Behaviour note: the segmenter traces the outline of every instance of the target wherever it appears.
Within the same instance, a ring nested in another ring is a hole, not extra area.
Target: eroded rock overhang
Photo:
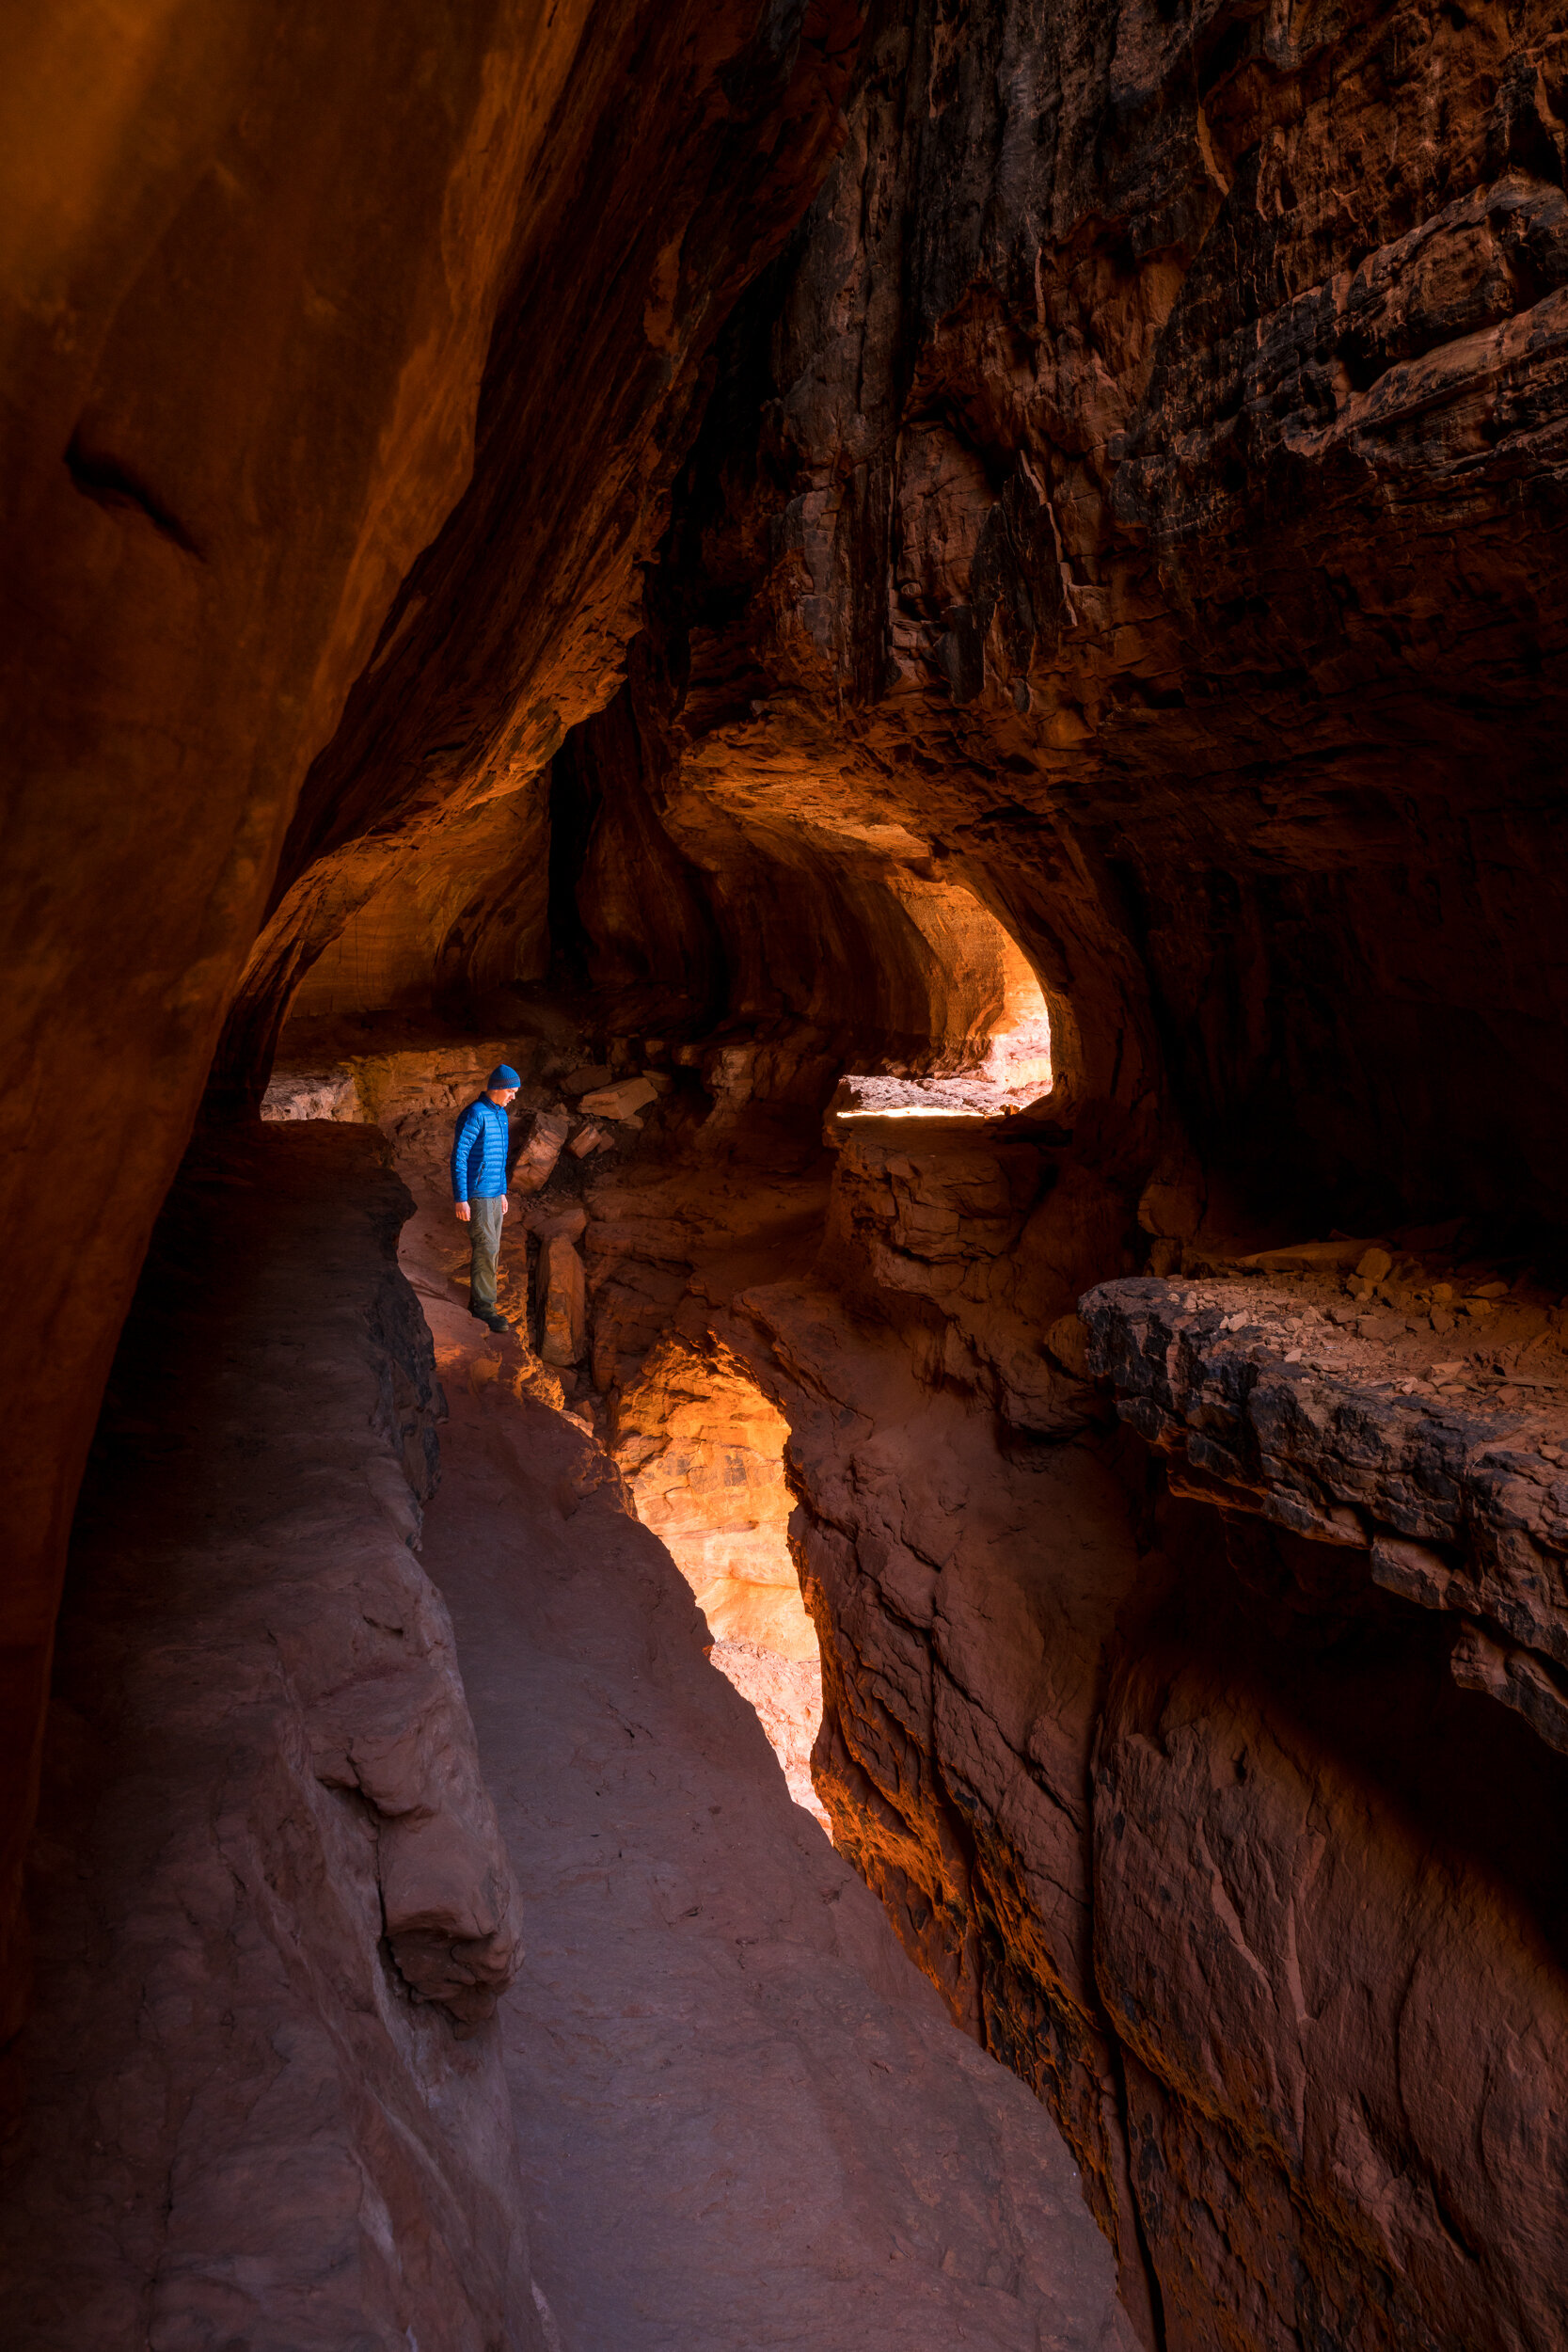
[[[1078,1310],[1091,1331],[1090,1368],[1115,1385],[1120,1417],[1164,1457],[1174,1489],[1361,1556],[1368,1581],[1419,1605],[1461,1615],[1451,1661],[1455,1678],[1513,1707],[1554,1747],[1568,1754],[1568,1404],[1561,1383],[1523,1375],[1527,1393],[1497,1375],[1504,1402],[1402,1395],[1376,1360],[1338,1372],[1310,1359],[1336,1344],[1318,1309],[1304,1321],[1300,1300],[1270,1290],[1265,1279],[1122,1279],[1090,1290]]]

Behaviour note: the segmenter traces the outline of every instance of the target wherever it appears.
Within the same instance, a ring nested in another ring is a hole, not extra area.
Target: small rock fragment
[[[1375,1537],[1370,1551],[1372,1580],[1384,1588],[1426,1607],[1444,1608],[1453,1573],[1448,1563],[1429,1547],[1402,1537]]]
[[[1468,1620],[1450,1655],[1450,1673],[1461,1687],[1477,1690],[1515,1709],[1546,1743],[1560,1753],[1568,1754],[1568,1701],[1545,1663],[1524,1645],[1500,1642],[1476,1622]]]
[[[546,1291],[541,1357],[545,1362],[562,1368],[576,1364],[584,1353],[586,1334],[586,1285],[583,1263],[573,1242],[562,1233],[546,1243]]]
[[[585,1116],[626,1121],[658,1099],[657,1090],[645,1077],[632,1076],[617,1083],[584,1091],[578,1107]]]
[[[546,1242],[561,1235],[574,1242],[580,1239],[589,1222],[586,1208],[579,1200],[569,1199],[565,1200],[537,1201],[523,1211],[522,1221],[525,1228]]]
[[[1367,1249],[1355,1263],[1355,1275],[1364,1281],[1373,1284],[1383,1281],[1392,1269],[1393,1260],[1388,1251],[1375,1245]]]
[[[526,1195],[541,1190],[553,1171],[569,1131],[570,1120],[564,1111],[542,1111],[535,1117],[531,1134],[514,1168],[511,1182],[516,1192]]]
[[[1287,1246],[1245,1256],[1235,1262],[1240,1267],[1276,1272],[1336,1272],[1354,1264],[1366,1247],[1363,1242],[1347,1238]]]
[[[1075,1378],[1085,1380],[1092,1376],[1088,1357],[1088,1332],[1076,1313],[1061,1317],[1050,1326],[1045,1334],[1045,1345],[1060,1365]]]

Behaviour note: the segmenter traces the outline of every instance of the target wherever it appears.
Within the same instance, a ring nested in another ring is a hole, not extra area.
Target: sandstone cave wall
[[[1465,1399],[1442,1407],[1299,1361],[1254,1320],[1180,1281],[1114,1280],[1084,1303],[1123,1411],[1092,1383],[1080,1300],[1091,1268],[1125,1265],[1126,1205],[1069,1141],[914,1130],[847,1137],[837,1158],[822,1246],[809,1268],[753,1275],[726,1301],[709,1274],[673,1307],[680,1345],[719,1366],[743,1360],[787,1417],[792,1548],[823,1647],[824,1717],[813,1774],[835,1832],[960,2023],[1051,2104],[1119,2261],[1123,2297],[1146,2342],[1167,2352],[1336,2344],[1354,2352],[1551,2350],[1560,2337],[1568,2168],[1558,2090],[1568,2022],[1568,1930],[1561,1861],[1568,1801],[1562,1715],[1541,1708],[1562,1642],[1560,1472],[1528,1444],[1528,1404],[1500,1427]],[[1476,1673],[1449,1610],[1471,1611],[1532,1645],[1529,1685]],[[613,1222],[590,1242],[595,1330],[629,1328]],[[613,1220],[621,1193],[609,1184],[590,1206]]]
[[[830,824],[786,814],[671,825],[667,693],[641,639],[631,649],[632,682],[569,733],[540,784],[454,820],[377,885],[293,987],[276,973],[268,980],[269,1021],[285,1006],[284,1052],[359,1013],[430,1009],[461,1025],[527,1025],[541,983],[572,998],[604,1035],[647,1030],[689,1041],[766,1027],[815,1036],[822,1047],[824,1099],[842,1066],[955,1072],[974,1066],[1034,989],[1032,971],[1003,923],[904,827],[844,813]]]
[[[847,145],[788,255],[742,304],[649,603],[675,707],[670,823],[678,841],[729,820],[756,834],[856,811],[906,829],[1008,916],[1061,1009],[1063,1080],[1134,1161],[1178,1120],[1254,1212],[1355,1225],[1467,1205],[1562,1221],[1562,509],[1565,40],[1553,10],[1396,5],[965,8],[888,10],[865,53]]]
[[[800,1024],[834,1039],[865,1068],[890,1062],[940,1071],[974,1062],[1008,1012],[1018,959],[1006,933],[974,897],[933,868],[921,842],[895,824],[858,824],[852,815],[826,827],[792,810],[676,828],[670,806],[669,684],[645,640],[633,652],[631,681],[612,704],[571,739],[557,762],[552,842],[564,898],[556,929],[581,943],[577,971],[609,1018],[618,991],[651,984],[668,993],[669,1010],[685,1027]]]
[[[474,478],[445,529],[410,571],[335,734],[308,777],[219,1062],[219,1081],[247,1088],[268,1060],[294,987],[359,907],[412,860],[441,862],[466,812],[506,796],[546,794],[546,767],[570,729],[611,697],[639,622],[642,565],[657,542],[671,480],[702,418],[711,342],[747,280],[782,246],[834,151],[862,17],[851,0],[730,0],[724,8],[631,7],[584,39],[570,101],[576,138],[553,162],[492,343],[477,417]],[[536,925],[546,890],[542,860],[519,882],[518,930]],[[483,862],[463,868],[477,887],[485,879]]]
[[[814,845],[895,834],[902,861],[965,881],[1008,918],[1061,1010],[1062,1070],[1045,1198],[1019,1167],[840,1159],[832,1246],[813,1279],[749,1290],[726,1318],[690,1305],[687,1337],[744,1345],[789,1415],[799,1557],[822,1637],[829,1707],[816,1779],[845,1841],[958,2015],[1053,2102],[1151,2343],[1551,2347],[1560,2334],[1564,2159],[1555,2091],[1563,2013],[1560,1758],[1451,1668],[1451,1634],[1332,1553],[1173,1497],[1136,1444],[1097,1432],[1053,1319],[1150,1234],[1360,1231],[1456,1213],[1560,1232],[1563,1212],[1561,362],[1564,41],[1547,9],[1308,8],[890,10],[868,43],[845,149],[792,248],[738,309],[656,574],[631,686],[671,837],[692,863],[805,866]]]
[[[429,982],[454,1006],[539,976],[551,935],[592,985],[664,988],[691,1016],[822,1017],[848,998],[868,1051],[895,1057],[944,1029],[940,953],[905,987],[911,883],[971,889],[1024,946],[1052,998],[1060,1107],[1134,1192],[1196,1150],[1231,1222],[1370,1224],[1466,1205],[1561,1222],[1560,671],[1558,306],[1564,274],[1560,36],[1544,8],[1469,13],[1413,0],[1307,9],[958,9],[934,4],[877,15],[855,60],[826,33],[811,71],[853,75],[843,151],[790,248],[746,294],[667,439],[671,521],[641,605],[628,595],[593,693],[548,697],[531,656],[553,611],[528,591],[562,555],[566,524],[522,495],[538,412],[515,359],[560,285],[530,279],[492,375],[474,491],[403,601],[301,807],[274,914],[236,1013],[225,1067],[254,1076],[312,958],[328,955],[310,1008],[348,1002],[366,938],[391,941],[404,996]],[[637,619],[626,721],[581,731],[555,759],[555,834],[601,804],[596,767],[616,774],[614,819],[594,817],[586,866],[548,920],[540,759],[610,682]],[[485,819],[458,811],[503,793],[524,806],[508,866]],[[742,222],[776,192],[762,166],[739,183]]]
[[[853,9],[747,0],[713,7],[486,0],[478,8],[357,11],[141,0],[106,27],[74,8],[11,31],[5,76],[6,345],[11,427],[4,464],[8,800],[4,917],[13,954],[6,1122],[17,1327],[33,1339],[8,1374],[8,1554],[1,1915],[9,1919],[27,1819],[64,1538],[98,1400],[152,1221],[184,1146],[228,1009],[269,906],[278,909],[257,970],[292,982],[416,838],[528,788],[566,725],[611,691],[666,483],[696,419],[704,353],[735,294],[798,217],[832,151],[857,21]],[[289,990],[252,985],[227,1071],[264,1065]],[[531,926],[525,854],[516,929]],[[8,2020],[21,1981],[6,1961]],[[303,901],[286,897],[315,860]]]
[[[54,1560],[112,1337],[231,993],[219,1088],[253,1091],[286,1013],[435,1001],[468,1017],[563,951],[613,1021],[635,993],[718,1030],[711,1146],[736,1142],[752,1066],[806,1110],[835,1065],[969,1040],[977,1011],[911,910],[967,887],[1025,945],[1058,1016],[1053,1128],[971,1161],[846,1155],[817,1272],[701,1311],[790,1414],[800,1553],[831,1677],[822,1774],[844,1837],[959,2015],[1057,2105],[1151,2342],[1551,2346],[1561,2154],[1529,2087],[1558,2065],[1562,1927],[1539,1859],[1460,1804],[1465,1770],[1533,1820],[1559,1819],[1561,1776],[1512,1715],[1450,1685],[1426,1621],[1328,1591],[1296,1553],[1255,1555],[1098,1428],[1070,1311],[1086,1285],[1210,1223],[1314,1230],[1456,1212],[1562,1222],[1562,948],[1564,40],[1548,10],[1369,1],[881,8],[857,55],[854,10],[741,8],[536,16],[521,7],[361,49],[297,14],[265,48],[247,17],[145,16],[57,149],[58,180],[13,326],[29,424],[16,473],[17,675],[51,681],[22,729],[15,936],[32,942],[11,1113],[40,1121],[66,1066],[112,1075],[76,1189],[23,1184],[21,1325],[48,1343],[18,1374],[19,1558]],[[17,1724],[29,1739],[54,1610],[48,1565],[16,1604]],[[1454,2019],[1483,2015],[1480,2073],[1449,2106],[1422,2089]],[[1347,1694],[1389,1709],[1392,1743],[1346,1720]],[[1319,1982],[1354,1983],[1315,2043]],[[45,109],[8,152],[38,168]]]
[[[501,4],[415,23],[392,7],[353,22],[236,3],[220,10],[150,5],[125,12],[109,39],[72,10],[33,24],[4,75],[8,412],[5,479],[8,822],[3,925],[16,960],[8,996],[7,1204],[17,1240],[12,1311],[30,1343],[11,1356],[6,1411],[15,1448],[7,1483],[4,1916],[10,1918],[65,1534],[107,1365],[157,1207],[185,1142],[229,993],[244,962],[304,768],[331,727],[400,577],[460,490],[469,464],[474,398],[527,160],[537,148],[570,56],[570,38],[537,46],[533,8]],[[43,1170],[64,1122],[72,1137],[62,1162]]]
[[[193,1151],[164,1210],[114,1368],[74,1532],[29,1886],[35,1969],[31,2015],[1,2057],[0,2256],[8,2339],[40,2352],[95,2344],[240,2343],[331,2352],[356,2343],[439,2344],[456,2352],[543,2352],[499,2036],[486,2022],[522,1960],[523,1906],[480,1762],[446,1604],[416,1556],[446,1407],[420,1301],[397,1266],[398,1233],[412,1205],[373,1131],[327,1122],[254,1128]]]

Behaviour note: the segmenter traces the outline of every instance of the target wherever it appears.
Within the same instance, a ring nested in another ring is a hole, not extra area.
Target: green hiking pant
[[[471,1258],[470,1272],[470,1301],[473,1309],[494,1312],[497,1299],[498,1261],[506,1204],[504,1195],[493,1198],[473,1200],[470,1204]]]

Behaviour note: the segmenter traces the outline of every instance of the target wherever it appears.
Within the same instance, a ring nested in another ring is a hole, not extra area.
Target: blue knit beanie
[[[506,1089],[517,1089],[521,1087],[518,1073],[509,1065],[502,1064],[493,1070],[486,1082],[487,1090]]]

